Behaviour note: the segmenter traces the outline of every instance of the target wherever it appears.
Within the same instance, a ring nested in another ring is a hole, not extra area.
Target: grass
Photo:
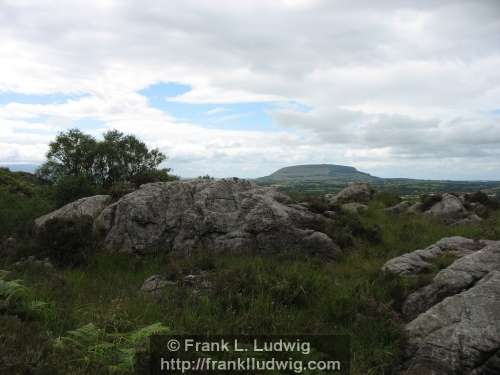
[[[403,299],[417,287],[415,281],[381,273],[380,268],[386,260],[406,252],[425,247],[445,236],[458,235],[474,238],[500,239],[500,216],[497,212],[479,225],[448,227],[426,217],[386,215],[381,209],[384,203],[374,201],[361,219],[362,225],[370,228],[377,227],[380,239],[375,244],[365,239],[356,239],[341,260],[335,263],[324,263],[320,259],[288,254],[265,256],[239,255],[211,256],[197,254],[188,259],[159,254],[141,259],[123,255],[96,254],[86,266],[55,271],[27,268],[12,272],[11,278],[21,279],[37,298],[47,303],[43,318],[35,322],[19,322],[19,318],[3,315],[0,320],[0,334],[8,338],[0,350],[13,355],[12,347],[21,347],[18,363],[10,366],[11,374],[16,368],[24,371],[21,359],[26,358],[36,370],[48,369],[49,373],[64,373],[70,370],[74,374],[107,373],[109,369],[97,360],[83,367],[67,360],[53,348],[53,344],[58,337],[67,337],[69,332],[91,324],[104,335],[117,334],[124,335],[159,322],[174,334],[320,334],[349,334],[352,340],[353,374],[379,374],[390,373],[391,366],[398,361],[404,338],[398,313]],[[154,274],[161,274],[181,281],[184,275],[206,271],[211,287],[198,289],[181,283],[180,287],[168,287],[160,299],[146,296],[138,290],[145,279]],[[436,272],[454,259],[444,258],[436,260]],[[33,343],[24,343],[26,332],[30,332]],[[9,325],[19,332],[13,332]]]

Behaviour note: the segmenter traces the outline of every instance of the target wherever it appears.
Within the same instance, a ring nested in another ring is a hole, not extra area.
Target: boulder
[[[94,228],[105,249],[122,252],[141,253],[151,250],[171,251],[187,255],[199,248],[214,252],[223,251],[237,252],[252,251],[258,252],[297,251],[320,255],[331,260],[340,254],[340,249],[329,236],[317,230],[325,220],[331,220],[321,215],[315,214],[304,206],[289,204],[287,197],[272,188],[259,187],[248,181],[236,179],[218,180],[206,180],[199,179],[195,180],[147,184],[106,207],[95,220]]]
[[[157,295],[161,293],[163,289],[169,286],[176,286],[176,283],[165,279],[159,275],[153,275],[145,280],[143,284],[140,289],[143,292],[148,293],[153,295]]]
[[[472,253],[488,245],[489,241],[478,241],[458,236],[447,237],[423,249],[413,251],[392,259],[385,263],[382,269],[387,272],[402,275],[415,275],[421,272],[428,270],[432,267],[432,260],[441,255],[448,254],[458,258]]]
[[[500,242],[490,241],[478,250],[468,253],[464,251],[462,256],[446,268],[438,273],[430,284],[416,291],[408,297],[403,306],[403,312],[407,318],[413,318],[438,302],[449,296],[459,293],[469,288],[488,273],[494,270],[500,270]]]
[[[372,198],[375,192],[368,183],[351,183],[337,194],[330,199],[330,202],[333,204],[358,203],[368,203]]]
[[[498,374],[500,354],[500,320],[498,315],[500,310],[500,271],[492,271],[467,290],[447,298],[420,315],[406,326],[406,331],[409,338],[406,356],[409,358],[405,366],[408,372],[418,374],[476,374]]]
[[[405,327],[408,340],[405,350],[403,364],[399,370],[400,374],[476,374],[499,374],[500,364],[500,321],[498,313],[500,309],[500,241],[475,241],[460,237],[446,238],[427,248],[391,260],[383,267],[386,271],[409,275],[415,275],[424,269],[417,261],[415,268],[401,265],[411,263],[407,259],[418,259],[425,263],[437,255],[446,252],[454,253],[458,259],[439,272],[430,283],[411,294],[403,304],[403,314],[408,322]]]
[[[433,216],[441,218],[447,220],[458,220],[467,217],[469,213],[465,207],[461,199],[454,195],[447,193],[442,195],[441,200],[430,207],[425,213]]]
[[[57,218],[62,219],[76,219],[87,216],[94,219],[111,203],[111,196],[107,195],[99,195],[91,197],[83,198],[68,204],[55,211],[54,211],[35,220],[35,227],[37,230],[43,227],[47,221]]]

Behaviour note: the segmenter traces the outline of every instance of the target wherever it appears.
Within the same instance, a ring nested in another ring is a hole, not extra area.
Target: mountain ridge
[[[261,177],[256,179],[259,182],[286,182],[323,181],[337,182],[341,183],[346,182],[375,182],[383,179],[358,170],[354,167],[334,164],[304,164],[284,167],[279,169],[268,176]]]
[[[314,193],[336,192],[351,182],[366,182],[374,185],[377,189],[393,191],[402,194],[419,194],[439,192],[469,192],[481,190],[500,194],[500,181],[464,181],[397,178],[385,178],[374,176],[368,173],[360,171],[354,167],[334,164],[304,164],[281,168],[267,176],[261,177],[253,180],[260,185],[276,185],[286,189]]]

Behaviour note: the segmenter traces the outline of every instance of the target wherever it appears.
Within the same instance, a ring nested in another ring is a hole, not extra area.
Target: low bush
[[[41,257],[47,257],[55,264],[59,266],[74,266],[84,264],[88,258],[94,251],[95,243],[93,232],[93,220],[89,216],[76,219],[69,219],[55,218],[48,221],[38,230],[36,238],[37,248],[37,255]]]
[[[160,169],[158,170],[149,170],[135,175],[131,177],[130,181],[137,189],[141,185],[148,183],[159,182],[165,182],[174,181],[178,179],[177,177],[169,174],[170,169]]]
[[[93,185],[89,179],[83,176],[66,176],[57,181],[54,187],[54,195],[57,206],[60,207],[72,202],[81,198],[97,195],[99,192],[98,188],[94,185]]]
[[[136,353],[147,351],[149,337],[156,334],[165,334],[170,330],[159,322],[127,333],[117,333],[109,334],[104,330],[97,327],[94,324],[90,323],[75,330],[70,331],[64,336],[57,339],[55,343],[55,348],[71,359],[70,363],[76,363],[80,366],[86,368],[98,366],[98,367],[105,368],[110,372],[124,372],[129,373],[134,370],[136,362]]]
[[[442,200],[442,196],[440,195],[429,195],[425,194],[420,197],[422,205],[421,207],[421,211],[425,211],[429,209],[434,205]]]
[[[487,208],[489,209],[496,210],[500,208],[500,203],[498,199],[496,198],[490,198],[486,193],[479,191],[474,193],[468,194],[466,194],[465,197],[467,203],[479,203],[483,205]]]
[[[397,194],[392,192],[383,191],[379,192],[378,192],[374,195],[373,200],[379,202],[384,206],[382,207],[390,207],[395,205],[401,202],[401,197]]]
[[[334,221],[325,220],[319,229],[328,235],[342,248],[349,248],[354,246],[357,241],[366,241],[371,244],[375,244],[380,243],[381,239],[380,227],[376,224],[364,222],[359,215],[343,211],[339,211]]]
[[[8,273],[7,271],[0,271],[0,315],[15,315],[24,318],[31,318],[42,312],[46,305],[46,303],[38,300],[33,297],[29,288],[23,285],[22,280],[6,280]]]
[[[112,198],[115,201],[119,200],[119,199],[135,190],[135,186],[129,183],[117,183],[110,187],[107,192]]]

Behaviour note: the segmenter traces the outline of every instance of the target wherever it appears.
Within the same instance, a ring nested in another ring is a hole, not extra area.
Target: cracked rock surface
[[[94,219],[94,228],[104,248],[113,251],[140,253],[151,251],[171,251],[187,255],[198,249],[215,252],[224,251],[236,252],[253,251],[262,253],[278,251],[296,251],[323,256],[332,260],[340,254],[340,249],[327,234],[319,231],[323,222],[332,220],[312,212],[306,207],[291,203],[289,198],[272,188],[259,187],[249,181],[237,179],[213,180],[193,180],[146,184],[112,204],[102,198],[93,197],[75,202],[38,220],[40,226],[47,217],[68,216],[81,216],[83,211]],[[89,210],[80,208],[90,206]]]
[[[453,253],[458,259],[437,274],[430,284],[416,291],[408,297],[403,306],[403,314],[409,322],[405,325],[408,341],[405,353],[406,359],[401,370],[400,374],[469,374],[478,375],[500,374],[500,241],[474,241],[459,237],[446,238],[423,250],[419,250],[388,261],[384,267],[386,271],[412,276],[426,270],[421,264],[430,262],[432,257],[447,252]]]

